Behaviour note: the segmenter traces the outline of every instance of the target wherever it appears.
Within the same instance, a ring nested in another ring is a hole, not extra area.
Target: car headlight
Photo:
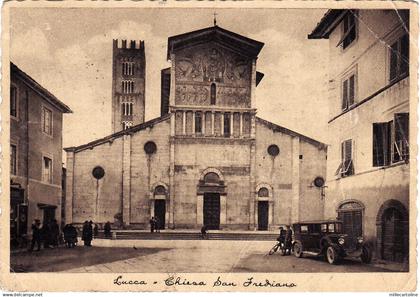
[[[363,237],[359,237],[357,238],[358,242],[358,243],[362,243],[363,241]]]
[[[342,245],[343,245],[345,241],[344,238],[339,238],[338,241],[339,244]]]

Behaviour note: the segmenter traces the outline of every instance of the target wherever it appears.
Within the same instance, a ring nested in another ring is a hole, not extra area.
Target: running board
[[[303,254],[305,254],[315,256],[320,256],[320,254],[316,252],[306,251],[304,251]]]

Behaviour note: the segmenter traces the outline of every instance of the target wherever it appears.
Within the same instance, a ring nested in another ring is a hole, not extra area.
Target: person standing
[[[277,239],[280,243],[284,243],[285,242],[286,232],[283,227],[280,227],[279,236]]]
[[[152,217],[149,222],[150,223],[150,227],[151,233],[153,233],[155,228],[155,219],[156,218]]]
[[[40,234],[41,236],[41,240],[43,243],[44,249],[52,247],[51,246],[51,234],[50,223],[46,221],[44,221],[44,223],[42,225]]]
[[[89,226],[89,222],[87,221],[85,221],[83,225],[82,232],[82,241],[84,241],[84,246],[88,246],[89,244],[89,230],[88,232]]]
[[[111,225],[109,221],[107,221],[104,227],[104,234],[106,238],[112,237],[111,236]]]
[[[98,226],[95,222],[93,230],[94,239],[95,238],[99,237],[98,236]]]
[[[76,227],[75,227],[71,224],[69,224],[69,236],[70,242],[69,246],[70,248],[74,248],[77,243],[78,240],[77,239],[78,233]]]
[[[158,217],[156,217],[154,221],[155,227],[155,231],[158,233],[160,233],[160,222]]]
[[[87,238],[88,240],[88,244],[86,245],[91,246],[91,244],[93,237],[93,222],[91,221],[89,221],[88,226],[88,234],[87,232],[88,238]]]
[[[35,244],[37,244],[37,251],[40,251],[41,241],[41,235],[40,224],[40,220],[36,219],[32,225],[32,239],[31,246],[29,251],[33,251]]]
[[[57,224],[57,220],[54,219],[51,224],[50,226],[51,240],[51,245],[54,247],[58,247],[59,236],[60,232],[58,222]]]

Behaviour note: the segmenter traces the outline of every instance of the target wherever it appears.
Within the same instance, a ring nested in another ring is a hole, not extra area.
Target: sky
[[[307,36],[323,16],[326,10],[312,9],[276,9],[182,8],[13,8],[10,15],[11,23],[10,57],[13,62],[72,109],[73,113],[64,115],[63,126],[63,147],[83,144],[112,133],[111,122],[112,76],[112,39],[144,40],[146,56],[146,120],[160,116],[160,70],[171,65],[166,59],[168,37],[208,27],[213,25],[213,15],[216,11],[218,26],[264,43],[257,62],[257,70],[266,74],[256,90],[257,116],[318,140],[325,142],[328,117],[327,103],[328,65],[328,40],[308,40]]]

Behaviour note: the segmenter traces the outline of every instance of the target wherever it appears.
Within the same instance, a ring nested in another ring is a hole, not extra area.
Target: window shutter
[[[404,159],[408,158],[409,152],[409,114],[407,113],[398,113],[394,115],[395,125],[395,142],[398,147],[403,158]],[[395,157],[399,157],[398,152],[394,152],[394,160],[400,159]]]
[[[400,75],[403,75],[408,74],[409,70],[409,38],[407,34],[403,36],[402,35],[400,42],[400,49],[401,53],[400,60]]]
[[[398,42],[395,42],[395,43],[391,45],[390,54],[390,79],[391,81],[395,79],[397,76],[397,68],[398,50]]]
[[[373,167],[382,166],[384,162],[382,153],[383,149],[382,144],[383,146],[382,131],[382,124],[380,123],[374,123],[373,126]]]
[[[342,109],[345,110],[348,106],[348,80],[346,80],[343,82],[342,91]]]
[[[352,158],[352,140],[350,139],[351,140],[346,140],[345,143],[345,160],[351,160]]]
[[[353,74],[349,79],[349,93],[348,104],[349,106],[353,104],[354,103],[355,91],[355,77]]]
[[[385,165],[389,165],[391,162],[391,156],[392,138],[392,129],[393,121],[389,121],[389,122],[384,124],[384,125],[386,129],[384,142],[385,150],[384,149],[385,158],[384,156],[385,161]]]

